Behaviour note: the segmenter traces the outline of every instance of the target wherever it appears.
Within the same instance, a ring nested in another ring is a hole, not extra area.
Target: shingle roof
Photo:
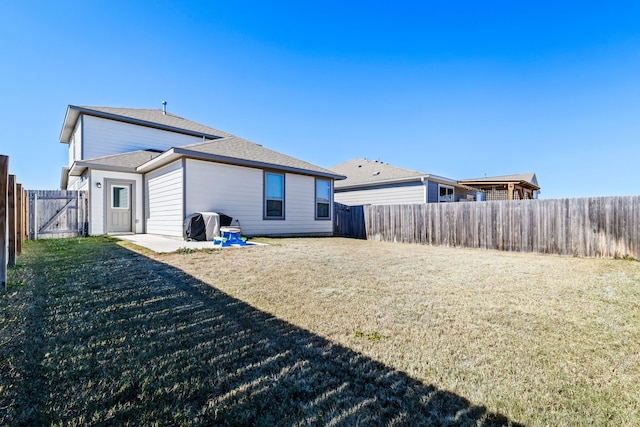
[[[378,183],[392,181],[404,181],[414,179],[418,180],[421,178],[430,176],[429,174],[412,170],[397,167],[377,161],[368,160],[360,158],[357,158],[328,168],[339,174],[347,176],[346,179],[335,183],[336,188],[369,184],[373,185]]]
[[[170,113],[164,114],[162,110],[158,109],[143,109],[87,106],[79,106],[69,105],[67,111],[60,137],[60,142],[68,143],[75,126],[76,121],[81,114],[91,115],[160,129],[197,136],[202,136],[207,138],[226,137],[233,136],[230,134],[183,118]]]
[[[207,154],[256,163],[266,166],[280,167],[297,170],[318,173],[324,175],[332,176],[338,179],[342,178],[339,173],[320,167],[296,158],[268,149],[260,145],[238,137],[232,136],[199,143],[186,145],[177,148]]]
[[[186,154],[201,153],[205,160],[219,161],[256,167],[267,167],[340,179],[344,177],[332,171],[263,147],[262,146],[230,134],[183,118],[160,110],[105,107],[69,106],[59,141],[68,143],[78,118],[82,114],[91,115],[164,130],[205,137],[208,141],[172,148],[173,156]],[[92,167],[99,166],[112,169],[135,169],[163,154],[155,151],[142,150],[134,152],[84,160],[76,163],[75,173],[88,166]],[[149,170],[157,166],[148,165]]]
[[[153,159],[159,156],[161,152],[154,150],[141,150],[137,151],[119,154],[84,160],[76,161],[68,171],[72,175],[80,176],[87,167],[99,169],[115,170],[124,171],[128,170],[134,172],[136,168]]]
[[[81,163],[89,163],[93,165],[110,166],[117,167],[130,168],[134,169],[151,160],[159,156],[161,152],[154,150],[139,150],[137,151],[114,155],[107,156],[85,160]]]

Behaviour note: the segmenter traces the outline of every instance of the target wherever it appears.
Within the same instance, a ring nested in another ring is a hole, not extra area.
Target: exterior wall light
[[[97,182],[96,184],[97,188],[101,188],[102,186],[101,182]]]

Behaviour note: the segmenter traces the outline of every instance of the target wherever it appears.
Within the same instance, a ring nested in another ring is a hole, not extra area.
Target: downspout
[[[429,185],[425,184],[425,177],[421,175],[420,180],[424,188],[424,203],[427,204],[428,202],[428,186]],[[428,181],[427,182],[428,184]]]

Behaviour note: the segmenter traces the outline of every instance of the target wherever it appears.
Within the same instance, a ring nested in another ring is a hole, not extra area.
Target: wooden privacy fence
[[[364,206],[364,215],[367,238],[373,240],[501,250],[566,255],[584,257],[627,258],[640,259],[640,196],[567,199],[439,203],[415,205],[396,205]]]
[[[334,203],[334,236],[348,237],[360,239],[366,239],[364,216],[364,210],[362,206],[349,206],[338,203]]]
[[[56,190],[28,190],[28,216],[29,238],[35,240],[43,238],[65,238],[86,235],[88,220],[88,210],[86,193],[82,191]]]
[[[25,233],[26,227],[26,194],[23,188],[22,184],[17,183],[16,176],[8,174],[9,168],[9,160],[8,156],[0,155],[0,273],[0,290],[6,290],[7,274],[7,267],[15,266],[16,262],[16,256],[21,254],[23,242],[26,237]]]
[[[8,174],[9,166],[9,156],[0,155],[0,290],[6,290],[7,276],[7,268],[16,265],[16,256],[21,253],[24,241],[28,236],[32,239],[72,237],[86,234],[88,214],[86,192],[74,191],[44,190],[40,191],[34,190],[25,191],[22,185],[16,182],[16,176]]]

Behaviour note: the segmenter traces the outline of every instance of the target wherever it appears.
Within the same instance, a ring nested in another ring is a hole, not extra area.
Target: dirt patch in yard
[[[266,239],[270,246],[234,251],[153,256],[157,260],[169,264],[251,306],[407,374],[418,381],[449,391],[529,425],[566,425],[595,424],[636,425],[640,423],[639,403],[640,387],[640,263],[631,261],[575,258],[336,239]]]

